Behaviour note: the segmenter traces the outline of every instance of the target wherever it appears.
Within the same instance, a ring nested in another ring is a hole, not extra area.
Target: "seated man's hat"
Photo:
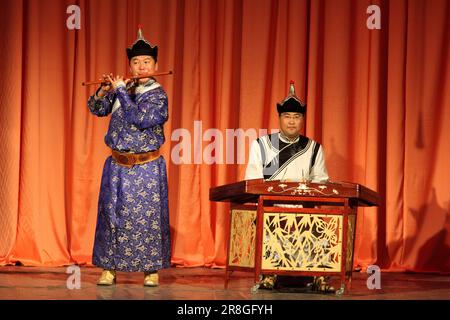
[[[277,110],[279,114],[283,113],[284,112],[293,112],[300,113],[304,115],[306,111],[306,104],[299,99],[295,94],[294,81],[291,80],[290,85],[289,93],[287,97],[281,102],[277,104]]]
[[[154,59],[157,63],[158,48],[155,44],[155,46],[151,46],[150,42],[143,38],[141,27],[140,25],[138,28],[138,33],[137,40],[133,43],[131,47],[127,48],[126,51],[128,58],[129,62],[135,56],[145,55],[152,56]]]

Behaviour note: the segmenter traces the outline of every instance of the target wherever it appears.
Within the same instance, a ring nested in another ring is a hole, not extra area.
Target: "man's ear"
[[[158,69],[158,64],[156,61],[155,66],[155,71],[159,70]]]

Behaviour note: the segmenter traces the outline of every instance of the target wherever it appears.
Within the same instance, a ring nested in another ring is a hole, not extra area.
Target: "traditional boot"
[[[153,287],[155,287],[159,285],[159,277],[157,272],[149,273],[151,272],[147,272],[145,273],[144,282],[144,286]]]
[[[314,277],[314,280],[312,284],[311,285],[311,290],[316,292],[325,293],[333,293],[336,291],[334,287],[330,285],[329,284],[329,277],[321,276],[317,276],[319,277]]]
[[[108,286],[112,285],[116,283],[116,272],[113,270],[105,270],[107,269],[103,270],[102,274],[97,283],[97,285],[101,285]]]
[[[268,289],[270,290],[274,288],[275,286],[277,276],[275,275],[263,275],[262,280],[259,282],[260,288],[264,289]]]

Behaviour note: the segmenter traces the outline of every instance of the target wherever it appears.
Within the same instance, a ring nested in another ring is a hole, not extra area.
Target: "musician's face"
[[[299,135],[301,130],[303,126],[303,116],[301,113],[291,112],[284,112],[279,116],[280,128],[281,132],[286,136],[289,138],[295,138]]]
[[[140,74],[154,73],[157,69],[157,63],[155,63],[155,61],[153,57],[145,55],[141,55],[143,56],[137,56],[133,57],[130,61],[130,70],[133,76],[142,75]],[[150,79],[148,78],[143,78],[139,80],[140,83],[144,83],[148,81]]]

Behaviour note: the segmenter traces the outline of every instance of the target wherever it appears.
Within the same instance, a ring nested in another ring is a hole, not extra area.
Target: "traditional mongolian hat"
[[[145,39],[144,38],[142,32],[141,26],[139,26],[138,29],[138,35],[136,40],[132,45],[132,46],[126,49],[127,56],[129,61],[134,57],[136,56],[145,55],[152,56],[154,59],[157,63],[158,48],[155,44],[155,46],[151,46],[150,42]]]
[[[284,112],[295,112],[303,114],[305,114],[306,110],[306,104],[299,99],[296,95],[295,92],[294,81],[291,80],[290,85],[289,93],[287,97],[281,102],[277,104],[277,110],[279,114],[283,113]]]

